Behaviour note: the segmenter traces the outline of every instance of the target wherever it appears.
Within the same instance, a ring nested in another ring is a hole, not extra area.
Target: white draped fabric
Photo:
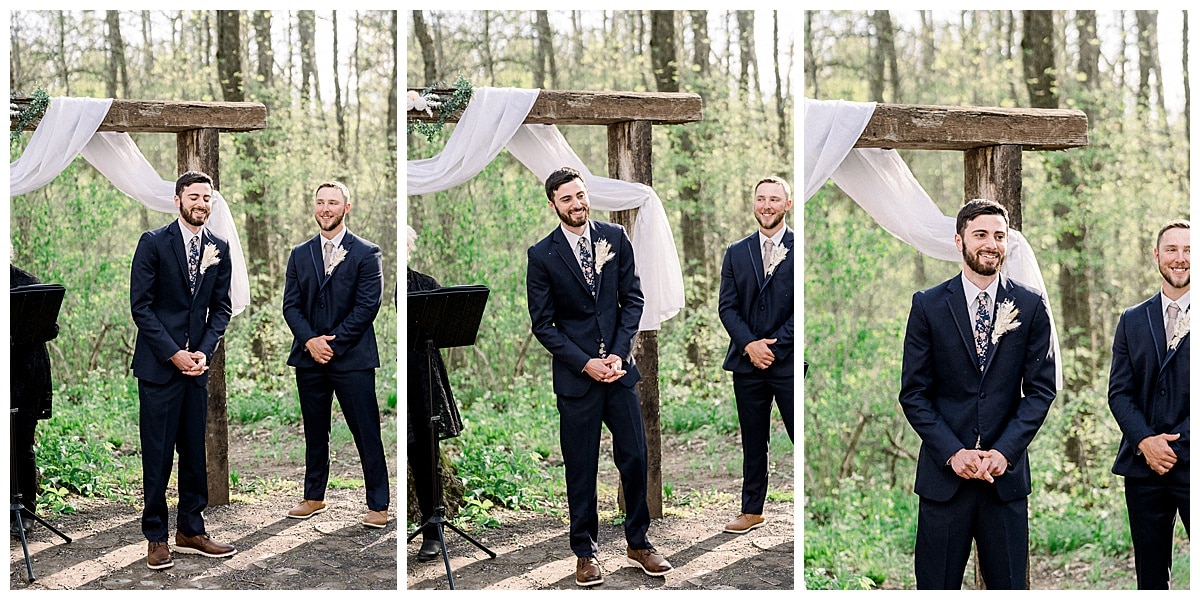
[[[955,217],[944,215],[917,181],[896,150],[853,148],[874,111],[875,103],[805,100],[805,201],[810,198],[830,178],[871,216],[884,229],[924,254],[938,259],[959,262],[963,257],[954,244]],[[1046,285],[1031,246],[1019,231],[1011,230],[1003,274],[1045,293]],[[1060,358],[1057,334],[1051,312],[1052,342]],[[1058,386],[1063,387],[1061,359],[1057,365]]]
[[[23,154],[10,165],[10,197],[15,197],[40,188],[54,179],[80,154],[120,190],[151,209],[161,212],[178,213],[173,202],[175,181],[162,179],[126,133],[112,132],[96,132],[111,106],[111,99],[70,98],[59,97],[52,100]],[[244,257],[231,211],[223,196],[215,191],[207,227],[229,243],[232,264],[231,299],[235,316],[249,304],[249,281]]]
[[[538,90],[477,87],[471,100],[442,151],[432,158],[407,161],[407,194],[412,195],[436,192],[454,187],[474,177],[505,148],[541,181],[558,168],[568,166],[578,169],[585,177],[592,209],[613,211],[638,208],[632,239],[645,302],[640,330],[658,330],[662,322],[677,314],[684,304],[683,279],[674,240],[663,204],[652,188],[643,184],[595,176],[582,162],[554,125],[522,125],[537,96]],[[543,209],[541,197],[531,200],[531,209]]]

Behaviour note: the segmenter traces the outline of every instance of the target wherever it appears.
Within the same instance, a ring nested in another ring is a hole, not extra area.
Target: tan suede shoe
[[[288,511],[287,518],[306,519],[312,516],[326,511],[328,506],[322,501],[305,499],[296,506]]]
[[[724,532],[738,534],[743,534],[763,526],[766,522],[762,515],[749,514],[741,513],[736,519],[725,526]]]

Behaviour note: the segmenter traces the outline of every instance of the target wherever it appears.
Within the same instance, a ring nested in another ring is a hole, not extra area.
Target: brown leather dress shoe
[[[604,581],[598,560],[594,557],[578,557],[575,578],[577,586],[588,587],[602,584]]]
[[[763,526],[766,522],[763,516],[759,514],[749,514],[741,513],[736,519],[725,526],[724,532],[738,534],[743,534]]]
[[[651,548],[639,549],[627,548],[627,560],[632,566],[639,567],[648,575],[655,576],[664,576],[673,570],[672,566],[663,555],[659,554],[652,546]]]
[[[369,510],[362,522],[363,526],[374,528],[383,528],[388,524],[387,510],[377,511]]]
[[[153,570],[159,570],[169,568],[174,565],[168,542],[159,542],[149,541],[147,552],[147,566]]]
[[[316,514],[324,513],[327,509],[326,504],[322,501],[304,499],[295,507],[288,511],[287,518],[306,519]]]
[[[198,554],[209,557],[224,557],[236,554],[237,550],[232,545],[224,544],[214,541],[206,533],[194,536],[184,536],[181,532],[177,532],[176,539],[176,550],[181,553],[190,554]]]

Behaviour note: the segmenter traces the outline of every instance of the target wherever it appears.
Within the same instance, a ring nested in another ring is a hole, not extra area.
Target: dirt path
[[[231,461],[244,479],[260,478],[270,483],[254,494],[234,494],[230,504],[205,510],[206,527],[212,538],[235,545],[239,553],[223,559],[173,553],[175,567],[155,572],[145,566],[146,541],[140,530],[140,506],[100,499],[79,501],[77,514],[58,517],[51,523],[74,540],[69,545],[40,525],[31,532],[29,544],[35,581],[29,585],[19,539],[9,538],[10,589],[106,589],[110,590],[183,589],[236,590],[269,589],[368,589],[391,590],[397,589],[397,512],[394,507],[387,528],[370,529],[359,524],[366,510],[363,489],[329,489],[326,498],[330,510],[307,520],[288,519],[284,514],[300,499],[303,464],[254,456],[253,444],[231,449]],[[353,443],[336,450],[330,477],[361,480],[362,474]],[[397,502],[395,447],[391,447],[387,458],[393,487],[393,508]],[[299,428],[283,433],[289,447],[303,443]],[[172,487],[167,494],[174,522],[174,501],[178,495]],[[255,434],[243,431],[230,439],[251,439]],[[393,414],[385,426],[395,428]],[[293,456],[293,452],[281,452],[282,457]]]
[[[768,501],[764,513],[770,520],[769,525],[741,536],[721,532],[723,525],[739,513],[741,479],[721,470],[734,463],[740,471],[740,464],[729,459],[740,450],[736,438],[684,441],[664,436],[663,470],[669,480],[676,482],[672,497],[664,501],[665,518],[653,520],[648,538],[671,562],[675,570],[661,578],[647,576],[624,559],[626,546],[622,526],[613,523],[616,517],[615,490],[603,484],[618,479],[611,464],[601,464],[599,558],[606,583],[592,589],[759,590],[795,590],[794,505],[791,501]],[[545,514],[501,513],[502,527],[467,532],[498,555],[494,560],[452,531],[447,532],[448,551],[456,589],[521,590],[578,589],[574,582],[575,559],[568,545],[565,500],[559,518]],[[406,547],[406,586],[410,589],[449,589],[444,561],[424,563],[415,560],[420,544],[419,537]],[[770,490],[793,490],[793,462],[790,456],[777,461],[770,482]],[[707,468],[697,468],[695,456],[721,449],[706,459]],[[611,456],[607,431],[602,441],[601,457]]]

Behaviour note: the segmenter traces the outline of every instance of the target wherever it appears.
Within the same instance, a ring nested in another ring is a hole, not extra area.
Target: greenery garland
[[[47,92],[39,86],[33,94],[31,101],[25,109],[19,109],[18,105],[10,99],[10,121],[16,120],[15,125],[10,132],[10,146],[17,144],[25,128],[34,121],[40,119],[48,108],[50,100]]]
[[[437,108],[437,117],[435,122],[429,123],[420,121],[410,120],[407,125],[407,130],[409,134],[416,132],[426,137],[427,141],[432,142],[434,136],[443,128],[448,117],[460,115],[469,102],[473,94],[473,86],[460,74],[448,97],[436,95],[433,90],[441,86],[440,82],[426,88],[419,93],[409,91],[408,98],[408,112],[425,112],[428,116],[433,116],[433,111]]]

